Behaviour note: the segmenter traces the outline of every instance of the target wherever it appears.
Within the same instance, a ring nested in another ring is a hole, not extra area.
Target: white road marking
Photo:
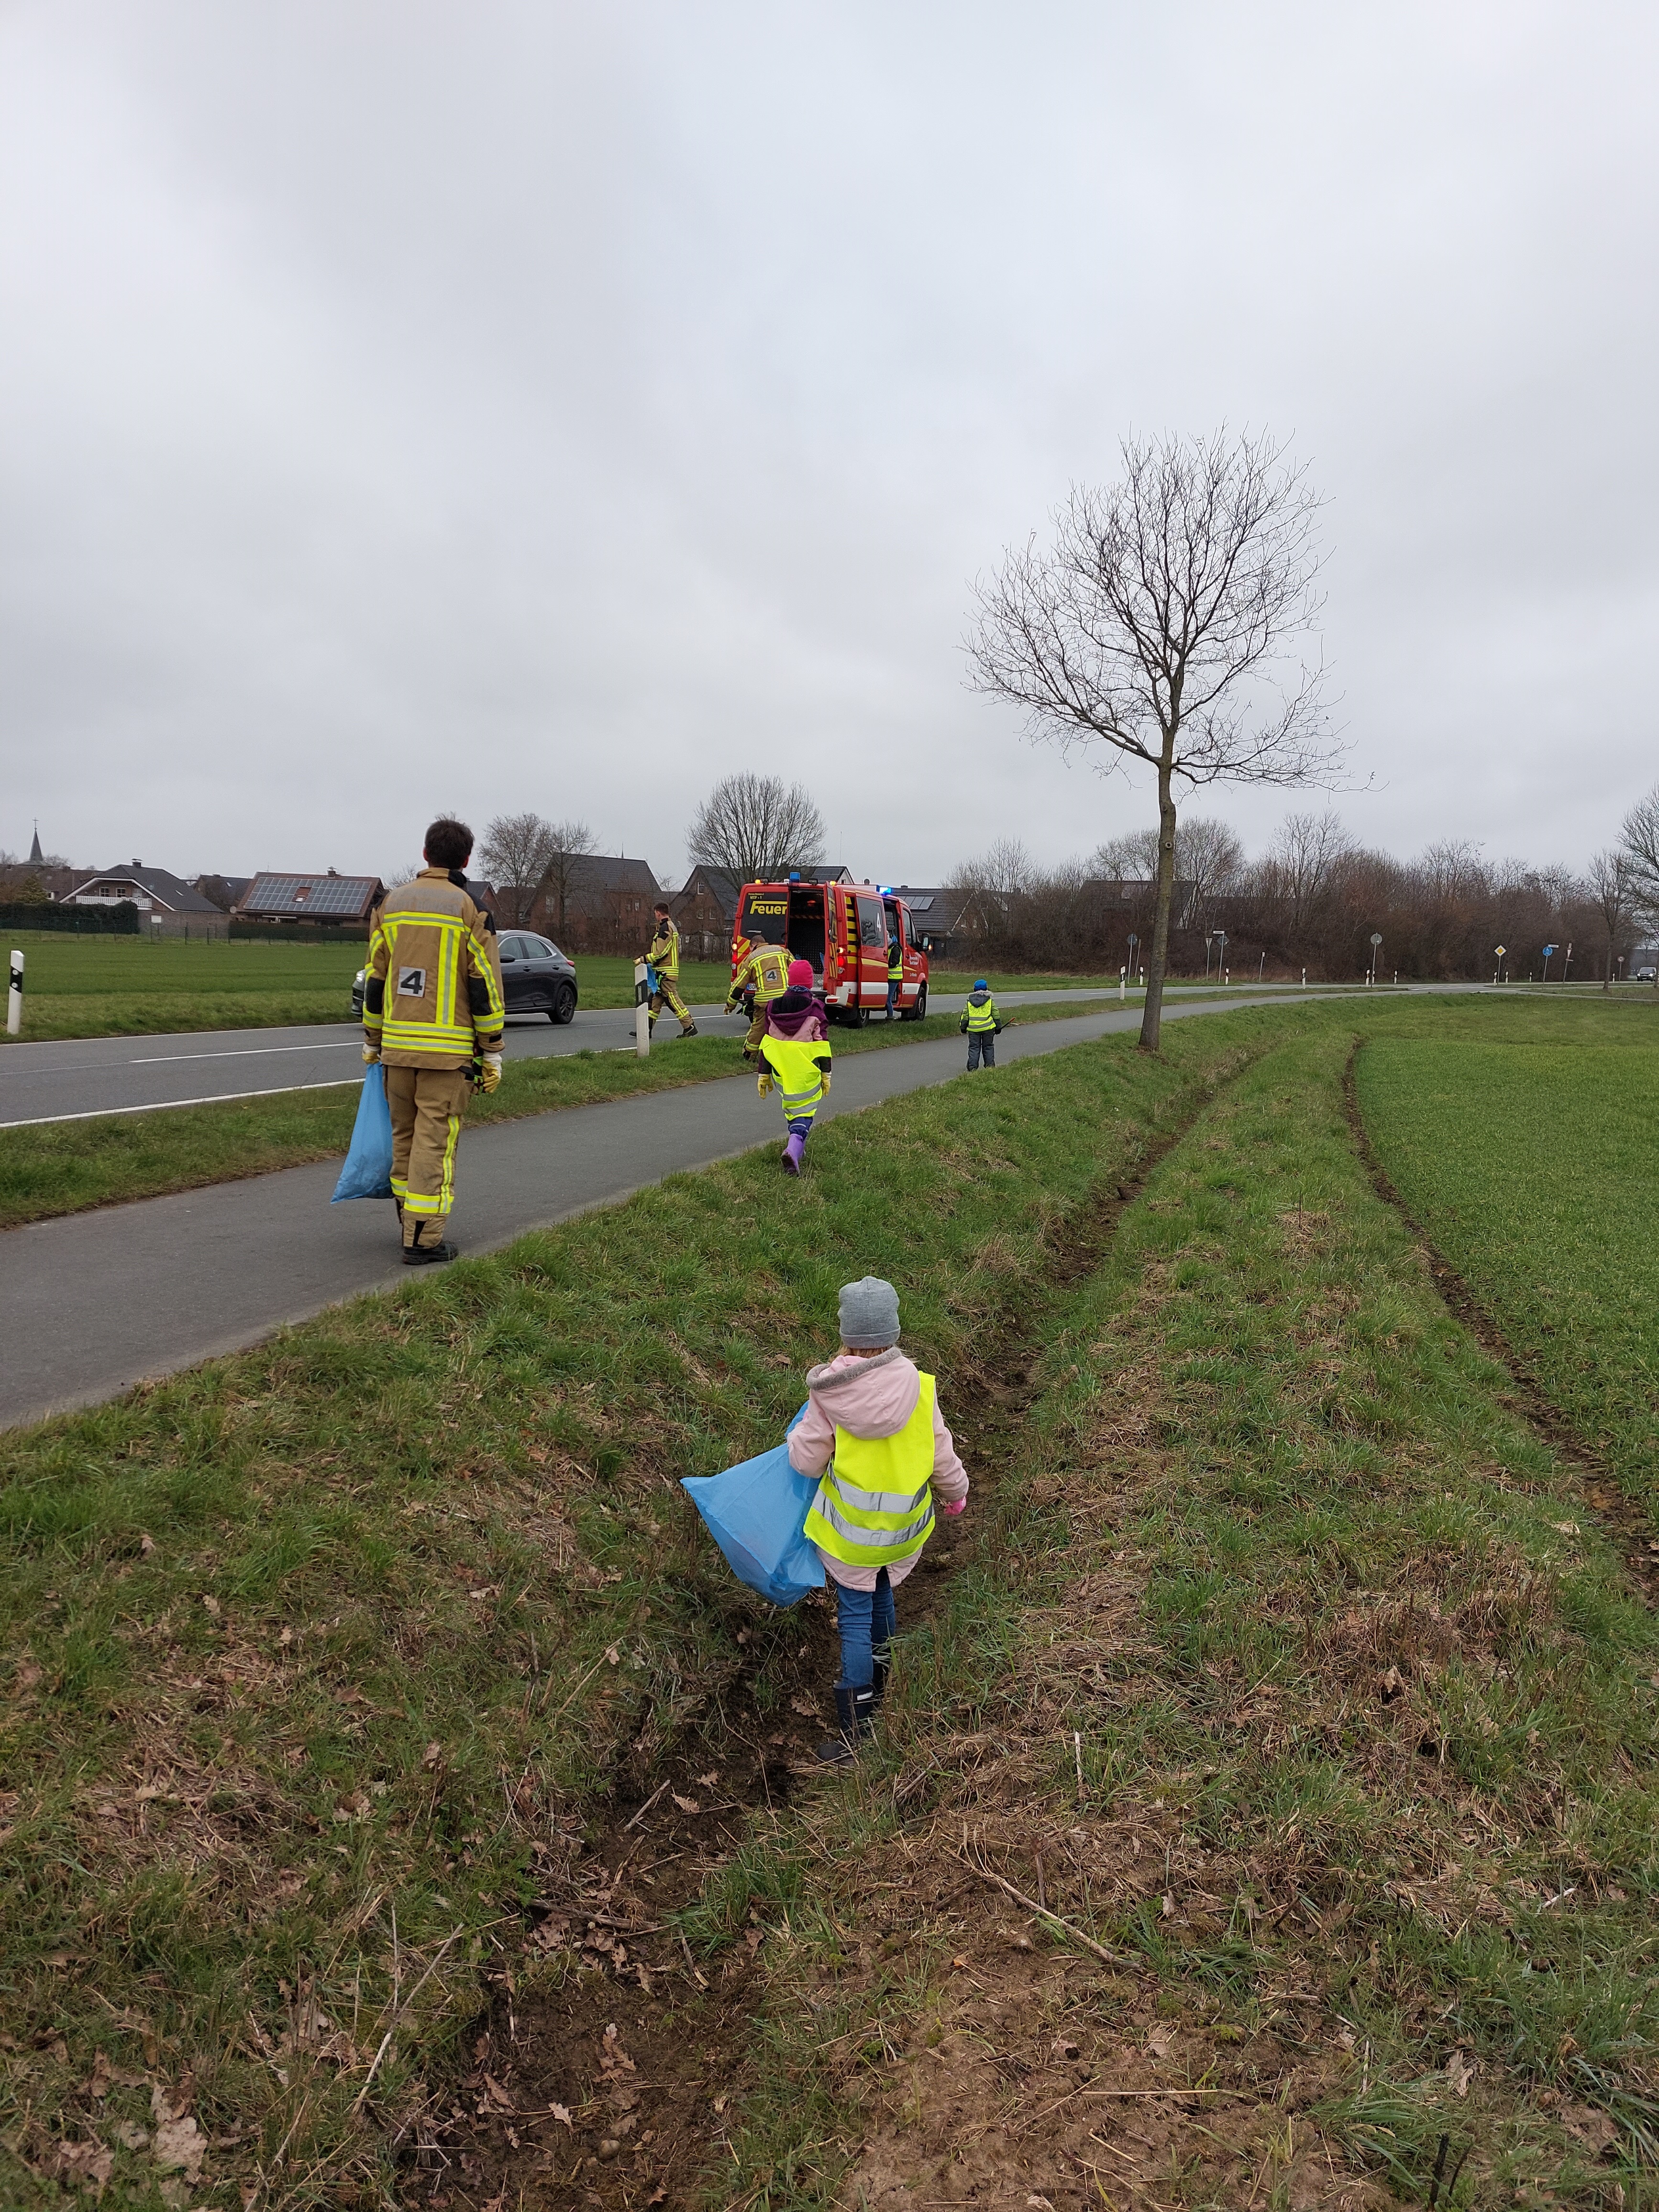
[[[279,1086],[237,1093],[215,1094],[196,1098],[152,1102],[148,1103],[92,1109],[64,1115],[0,1122],[0,1128],[12,1128],[114,1115],[135,1114],[223,1103],[295,1091],[362,1085],[362,1075],[319,1083]]]
[[[355,1036],[317,1044],[306,1044],[289,1047],[234,1048],[213,1052],[133,1058],[126,1065],[161,1065],[179,1061],[197,1060],[241,1056],[270,1056],[281,1054],[347,1048],[359,1042]]]

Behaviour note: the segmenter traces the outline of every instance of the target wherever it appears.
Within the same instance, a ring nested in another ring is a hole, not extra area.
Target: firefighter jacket
[[[679,972],[679,933],[671,919],[664,916],[658,922],[656,933],[646,957],[660,978],[677,983]]]
[[[822,1479],[804,1525],[806,1538],[835,1559],[860,1568],[879,1569],[910,1557],[921,1550],[935,1525],[931,1482],[935,1460],[934,1407],[935,1376],[921,1372],[917,1405],[902,1430],[883,1437],[861,1437],[836,1425],[833,1457]]]
[[[732,1006],[744,993],[752,991],[757,1006],[769,1005],[781,996],[787,988],[787,970],[790,957],[786,948],[763,941],[755,945],[733,980],[726,1005]]]
[[[994,1000],[989,992],[975,991],[969,993],[959,1026],[963,1032],[972,1035],[1001,1030],[1001,1024]]]
[[[778,1036],[769,1032],[760,1039],[759,1049],[765,1063],[757,1086],[763,1097],[776,1085],[786,1120],[811,1119],[822,1102],[825,1079],[831,1067],[831,1055],[827,1043],[820,1040],[802,1041]]]
[[[498,948],[493,921],[449,871],[428,866],[416,878],[388,892],[371,937],[364,991],[364,1027],[369,1044],[380,1047],[385,1065],[457,1070],[470,1066],[477,1052],[500,1050],[504,1026],[504,1006]]]

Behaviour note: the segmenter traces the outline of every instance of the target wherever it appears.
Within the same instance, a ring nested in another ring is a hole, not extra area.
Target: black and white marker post
[[[650,1029],[648,1003],[651,994],[648,965],[642,960],[636,960],[635,966],[635,1046],[637,1057],[648,1058],[650,1046]]]
[[[24,957],[21,949],[13,948],[9,956],[9,981],[7,1024],[8,1034],[15,1036],[21,1034],[24,969]]]

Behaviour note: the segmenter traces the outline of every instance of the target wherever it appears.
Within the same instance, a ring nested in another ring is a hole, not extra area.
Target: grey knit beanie
[[[884,1348],[896,1344],[901,1335],[897,1294],[892,1284],[876,1277],[866,1277],[842,1287],[839,1301],[840,1333],[843,1346],[858,1349]]]

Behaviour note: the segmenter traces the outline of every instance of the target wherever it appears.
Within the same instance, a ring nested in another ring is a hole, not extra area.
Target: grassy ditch
[[[1239,1074],[1156,1170],[1110,1244],[1022,1285],[1020,1328],[966,1346],[951,1389],[981,1477],[958,1561],[929,1607],[910,1607],[881,1744],[854,1779],[754,1825],[680,1923],[711,1980],[760,1933],[746,2070],[719,2120],[708,2201],[771,2206],[1047,2199],[1053,2204],[1290,2205],[1650,2206],[1659,2199],[1659,1978],[1655,1977],[1656,1630],[1565,1467],[1514,1409],[1505,1375],[1444,1309],[1407,1224],[1373,1190],[1344,1115],[1346,1024],[1332,1008]]]
[[[1659,1084],[1654,1014],[1628,1003],[1572,1042],[1512,1040],[1452,1050],[1431,1039],[1379,1038],[1359,1057],[1356,1089],[1377,1155],[1402,1199],[1550,1401],[1613,1470],[1630,1495],[1653,1508],[1659,1479],[1659,1208],[1652,1160]],[[1555,1023],[1536,1024],[1548,1039]]]
[[[359,1103],[356,1085],[206,1105],[9,1129],[0,1149],[0,1228],[343,1156]],[[509,1035],[507,1060],[497,1092],[472,1098],[467,1123],[476,1126],[732,1076],[743,1067],[741,1039],[728,1036],[665,1037],[644,1062],[625,1051],[587,1052],[557,1057],[514,1059]],[[953,1035],[958,1017],[940,1014],[919,1024],[876,1024],[863,1030],[836,1030],[830,1042],[837,1057]],[[1056,1007],[1014,1010],[1009,1024],[1069,1018],[1096,1010],[1072,1000]]]
[[[687,1178],[399,1292],[338,1310],[256,1352],[0,1443],[0,1893],[8,1933],[0,1967],[0,2197],[11,2205],[54,2204],[75,2182],[111,2183],[133,2203],[307,2205],[390,2203],[392,2160],[439,2137],[481,2003],[522,2007],[575,1972],[568,1953],[538,1940],[547,1907],[574,1880],[605,1792],[643,1801],[670,1743],[718,1722],[742,1675],[750,1711],[773,1716],[751,1790],[819,1729],[797,1620],[750,1605],[714,1559],[677,1484],[772,1441],[832,1332],[836,1285],[870,1268],[901,1283],[910,1341],[958,1397],[980,1334],[1042,1273],[1048,1233],[1104,1169],[1127,1168],[1265,1036],[1261,1014],[1178,1027],[1155,1062],[1114,1038],[827,1125],[799,1186],[744,1162]],[[568,2135],[544,2112],[551,2156]]]

